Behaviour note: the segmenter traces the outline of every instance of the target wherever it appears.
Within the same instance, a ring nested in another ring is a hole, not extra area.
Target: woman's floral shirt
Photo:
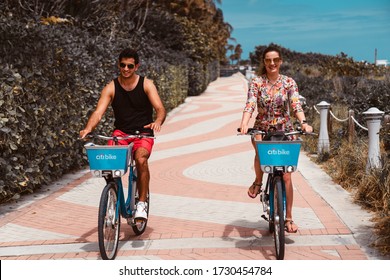
[[[255,121],[254,128],[261,130],[268,131],[270,127],[274,127],[278,130],[292,130],[292,124],[289,113],[290,111],[295,113],[303,111],[299,98],[298,88],[296,82],[290,77],[283,75],[279,75],[278,79],[275,84],[272,84],[264,74],[262,76],[253,78],[250,83],[246,105],[244,111],[249,113],[252,115],[257,104],[258,114]],[[290,105],[289,107],[288,101],[290,101]]]

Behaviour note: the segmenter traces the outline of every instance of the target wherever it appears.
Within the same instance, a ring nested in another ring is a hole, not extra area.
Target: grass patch
[[[369,170],[366,169],[368,153],[368,136],[366,131],[359,132],[351,144],[348,139],[346,123],[342,123],[334,121],[329,127],[330,147],[330,152],[326,154],[317,156],[315,160],[334,181],[352,194],[354,198],[354,202],[360,205],[365,209],[374,213],[375,231],[377,235],[376,241],[370,245],[377,249],[384,255],[390,254],[390,154],[381,136],[381,155],[382,161],[381,168]],[[306,137],[303,147],[308,153],[315,153],[318,143],[318,139],[313,137]],[[319,132],[319,116],[313,119],[313,127]],[[337,111],[343,112],[349,111],[344,108],[337,108],[331,111],[338,117]]]

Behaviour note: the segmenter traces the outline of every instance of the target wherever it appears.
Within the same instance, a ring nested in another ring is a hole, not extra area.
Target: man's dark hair
[[[136,49],[126,48],[120,53],[119,58],[119,62],[124,58],[133,58],[135,62],[135,64],[138,64],[139,62],[139,57]]]

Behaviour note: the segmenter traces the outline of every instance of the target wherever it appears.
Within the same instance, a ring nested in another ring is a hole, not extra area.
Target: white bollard
[[[328,123],[327,125],[328,119],[328,113],[330,106],[330,104],[325,101],[321,101],[317,106],[319,110],[320,114],[320,129],[318,147],[318,154],[329,153],[330,149],[329,139],[328,132]]]
[[[380,168],[381,164],[379,132],[381,127],[381,120],[384,114],[384,113],[377,108],[373,107],[362,113],[364,116],[367,122],[368,134],[369,138],[368,153],[368,158],[366,168],[366,172],[369,172],[370,169],[376,168]]]

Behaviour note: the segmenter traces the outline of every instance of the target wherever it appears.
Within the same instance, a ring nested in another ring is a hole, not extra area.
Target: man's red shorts
[[[120,140],[118,141],[118,145],[129,145],[130,143],[134,143],[133,150],[132,148],[133,154],[138,148],[142,147],[146,149],[149,153],[149,157],[151,155],[153,144],[154,146],[154,139],[152,138],[130,138],[126,140]],[[114,130],[114,131],[111,136],[124,137],[129,135],[119,130]],[[108,140],[108,145],[114,145],[114,144],[113,140]]]

